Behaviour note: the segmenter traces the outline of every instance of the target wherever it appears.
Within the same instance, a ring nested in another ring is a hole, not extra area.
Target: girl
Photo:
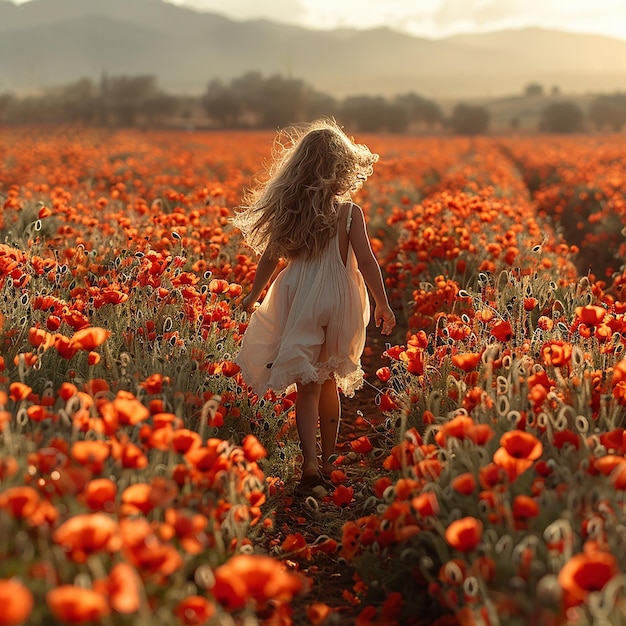
[[[364,382],[360,363],[370,312],[366,284],[374,301],[374,320],[387,336],[395,327],[395,316],[388,303],[380,267],[369,243],[363,211],[349,199],[369,176],[378,157],[365,146],[352,142],[333,121],[321,120],[300,131],[293,130],[290,144],[283,146],[270,168],[268,180],[247,194],[246,204],[233,220],[251,247],[261,255],[251,290],[242,301],[243,307],[250,312],[273,275],[280,258],[288,262],[271,285],[262,303],[252,314],[236,360],[245,381],[262,397],[269,388],[280,393],[295,383],[297,387],[296,422],[303,458],[298,492],[305,494],[329,486],[327,478],[333,468],[330,457],[334,454],[341,410],[338,389],[350,397]],[[319,419],[322,460],[319,466],[316,440]]]

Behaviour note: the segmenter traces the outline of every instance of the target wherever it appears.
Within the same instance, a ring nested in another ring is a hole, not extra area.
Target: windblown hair
[[[378,156],[363,145],[354,143],[333,120],[322,119],[302,129],[294,127],[279,134],[275,141],[273,159],[268,172],[268,178],[246,192],[243,205],[232,221],[241,231],[247,243],[258,253],[268,251],[272,257],[312,259],[318,258],[337,230],[337,211],[340,203],[350,200],[351,194],[359,189],[371,173]]]

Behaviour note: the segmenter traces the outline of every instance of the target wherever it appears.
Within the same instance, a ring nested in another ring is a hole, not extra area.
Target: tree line
[[[199,96],[176,96],[162,92],[155,76],[102,76],[100,82],[85,78],[65,86],[47,90],[41,95],[20,97],[11,93],[0,94],[0,124],[50,123],[75,123],[116,127],[142,126],[147,127],[187,124],[226,129],[254,129],[284,127],[292,123],[309,120],[322,116],[332,116],[347,127],[359,132],[394,132],[448,130],[456,134],[483,134],[489,131],[491,116],[487,107],[459,102],[446,116],[438,103],[413,92],[390,97],[358,95],[338,99],[318,91],[300,79],[274,75],[267,77],[258,72],[249,72],[228,82],[218,79],[210,81],[205,92]],[[543,108],[538,129],[548,132],[578,132],[590,127],[618,131],[626,124],[626,94],[601,95],[596,98],[585,113],[575,102],[561,98],[555,88],[550,102]],[[526,88],[526,95],[542,96],[542,87],[533,83]],[[517,128],[516,119],[511,119],[511,129]]]

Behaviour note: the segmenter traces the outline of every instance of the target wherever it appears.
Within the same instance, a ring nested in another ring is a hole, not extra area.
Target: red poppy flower
[[[255,436],[249,433],[244,439],[242,443],[242,448],[244,452],[246,459],[251,462],[255,462],[267,456],[267,452],[263,446]]]
[[[178,603],[174,610],[174,615],[186,626],[201,626],[207,623],[214,615],[216,610],[215,605],[207,599],[198,595],[193,595],[185,598]]]
[[[581,322],[589,326],[597,326],[602,322],[607,314],[607,310],[600,306],[590,304],[582,307],[577,307],[574,312]]]
[[[104,467],[104,463],[109,457],[111,453],[110,447],[106,442],[99,440],[85,440],[81,441],[76,441],[72,446],[70,453],[71,457],[77,462],[87,467],[95,474],[101,473]]]
[[[475,549],[482,539],[483,525],[481,521],[474,517],[468,516],[452,522],[445,531],[445,538],[448,544],[453,548],[464,553]]]
[[[391,377],[391,371],[389,367],[381,367],[376,371],[376,375],[380,381],[384,383],[388,382]]]
[[[332,497],[333,501],[337,507],[341,507],[349,505],[352,501],[354,496],[354,491],[353,487],[347,487],[344,485],[338,485],[334,491]]]
[[[137,612],[141,605],[142,587],[142,583],[135,569],[127,563],[121,562],[113,566],[107,578],[94,581],[93,588],[107,598],[112,609],[117,612],[123,614],[131,614]]]
[[[244,607],[248,602],[253,602],[263,607],[269,600],[281,602],[288,602],[303,589],[303,580],[296,574],[289,572],[282,563],[268,556],[239,554],[232,557],[225,563],[215,569],[215,583],[211,590],[212,594],[225,608],[233,610]]]
[[[322,602],[315,602],[307,606],[307,619],[312,626],[320,626],[326,623],[333,611],[333,609],[328,605]]]
[[[509,340],[513,337],[513,330],[510,323],[505,320],[499,320],[493,325],[491,329],[491,333],[498,341],[505,342]]]
[[[22,401],[28,398],[32,391],[31,387],[23,383],[19,382],[13,382],[9,387],[9,397],[16,402]]]
[[[88,482],[82,492],[82,497],[89,508],[94,511],[106,511],[111,512],[114,508],[117,495],[117,485],[110,478],[97,478]]]
[[[569,343],[555,340],[544,344],[541,349],[541,353],[544,365],[547,366],[551,365],[557,367],[564,367],[570,362],[572,354],[572,347]]]
[[[475,477],[473,473],[466,472],[457,476],[451,481],[450,485],[454,490],[463,495],[469,495],[474,492],[477,486],[477,482]]]
[[[0,508],[9,512],[13,517],[27,519],[34,514],[40,502],[40,497],[38,492],[33,488],[29,486],[15,486],[7,489],[0,493]]]
[[[34,604],[34,599],[32,594],[28,588],[16,580],[6,579],[0,579],[0,621],[0,626],[17,626],[26,623],[31,615]]]
[[[169,377],[164,377],[161,373],[153,374],[140,383],[140,386],[145,389],[148,394],[157,394],[161,393],[164,384],[168,384],[170,380]]]
[[[115,552],[121,547],[121,539],[117,522],[111,517],[103,513],[98,512],[78,515],[70,518],[55,530],[52,536],[54,542],[65,549],[73,560],[80,563],[84,563],[89,555],[100,551]]]
[[[422,517],[434,516],[438,514],[440,508],[436,493],[432,491],[427,491],[411,499],[411,507]]]
[[[71,338],[71,344],[74,348],[89,351],[91,351],[105,342],[107,338],[111,335],[111,332],[105,329],[98,327],[88,327],[77,330]]]
[[[63,585],[49,591],[46,595],[46,602],[55,619],[72,624],[86,624],[97,621],[110,614],[110,608],[106,598],[101,594],[93,590],[71,585]]]
[[[619,574],[619,568],[616,557],[607,552],[596,550],[588,553],[580,553],[571,557],[561,569],[558,575],[558,581],[564,593],[563,600],[566,607],[572,607],[583,603],[592,591],[601,591],[610,580]]]
[[[361,454],[366,454],[373,450],[373,446],[367,436],[364,435],[354,440],[350,441],[350,448],[354,451]]]
[[[520,493],[519,495],[515,496],[513,503],[513,515],[516,520],[526,520],[535,517],[539,514],[539,505],[535,499]]]
[[[493,462],[507,471],[511,482],[531,467],[534,461],[540,457],[543,451],[543,447],[540,441],[532,434],[524,431],[514,430],[505,433],[500,440],[501,447],[493,454]]]
[[[476,368],[476,366],[480,363],[481,359],[481,353],[464,353],[451,356],[453,365],[466,372],[468,372]]]
[[[135,425],[149,418],[150,414],[148,408],[143,405],[132,393],[124,391],[119,391],[112,403],[117,412],[120,424],[127,425]]]

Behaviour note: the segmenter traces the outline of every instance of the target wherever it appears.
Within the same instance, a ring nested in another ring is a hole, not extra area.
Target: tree
[[[620,131],[626,123],[626,94],[617,94],[608,96],[601,96],[595,99],[591,104],[589,111],[589,116],[590,120],[597,129],[601,130],[607,126],[614,131]]]
[[[528,84],[525,89],[525,96],[542,96],[544,92],[544,88],[541,84],[533,82]]]
[[[341,118],[345,124],[350,126],[361,132],[376,132],[384,129],[387,121],[387,104],[385,98],[378,96],[369,96],[359,95],[345,98],[341,106]]]
[[[412,92],[397,96],[392,102],[406,109],[408,124],[423,124],[432,127],[443,122],[443,115],[439,106],[434,102]]]
[[[243,109],[243,103],[241,97],[232,88],[227,86],[221,81],[216,79],[209,83],[207,91],[203,97],[202,102],[205,110],[210,117],[217,121],[220,126],[228,127],[232,127],[236,126]]]
[[[221,126],[231,127],[240,126],[255,126],[274,128],[332,113],[335,107],[335,100],[328,96],[317,92],[300,80],[275,75],[265,78],[258,72],[249,72],[231,81],[228,85],[219,80],[212,81],[202,99],[203,105],[208,115]]]
[[[582,130],[583,126],[584,114],[580,107],[573,102],[569,101],[554,102],[543,109],[540,124],[540,129],[547,132],[560,133],[573,133]]]
[[[111,116],[119,124],[125,126],[132,126],[141,112],[146,103],[155,98],[162,95],[157,88],[156,77],[151,75],[129,77],[125,76],[113,77],[105,77],[102,82],[101,89],[101,95],[106,113]]]
[[[488,110],[483,107],[464,104],[461,103],[456,105],[449,121],[453,132],[457,134],[470,135],[482,134],[486,132],[488,128],[490,120],[490,115]]]

